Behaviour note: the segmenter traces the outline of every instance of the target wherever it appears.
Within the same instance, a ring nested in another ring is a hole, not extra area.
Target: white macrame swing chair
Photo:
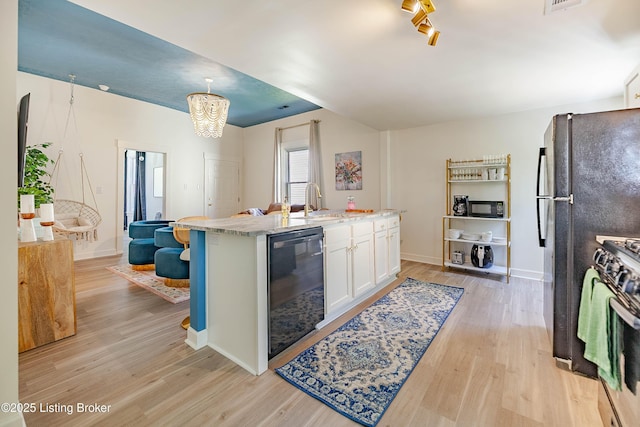
[[[58,200],[55,196],[56,192],[54,190],[54,206],[55,218],[53,229],[56,234],[64,236],[74,240],[84,240],[91,242],[98,239],[97,228],[102,220],[101,216],[98,210],[96,199],[89,178],[82,151],[79,152],[80,161],[80,166],[82,197],[82,201],[68,200]],[[75,76],[70,74],[71,82],[71,93],[70,104],[63,139],[65,140],[71,114],[73,116],[75,126],[75,113],[73,109],[74,96],[73,91]],[[54,183],[54,177],[57,184],[57,176],[59,172],[63,154],[63,149],[60,149],[52,172],[50,176],[50,182]],[[90,191],[93,201],[93,207],[87,204],[85,200],[85,180]]]

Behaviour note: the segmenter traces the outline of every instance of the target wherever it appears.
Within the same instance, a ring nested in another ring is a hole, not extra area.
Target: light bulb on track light
[[[402,10],[415,14],[417,12],[419,5],[418,0],[403,0],[402,7],[401,5]]]
[[[437,42],[439,38],[440,32],[438,31],[434,31],[432,35],[430,36],[428,41],[428,45],[432,46],[436,46]]]

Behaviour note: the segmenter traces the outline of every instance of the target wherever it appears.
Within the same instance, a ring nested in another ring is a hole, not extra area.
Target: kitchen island
[[[184,221],[179,226],[191,229],[190,262],[190,325],[185,342],[194,349],[209,346],[255,375],[259,375],[268,369],[267,235],[322,226],[325,230],[324,257],[325,279],[325,318],[320,327],[394,280],[399,269],[399,210],[384,210],[372,213],[346,213],[342,211],[318,211],[307,217],[295,212],[286,220],[279,215]],[[353,277],[367,277],[360,282],[353,283]],[[368,245],[363,244],[363,235],[368,235]],[[379,239],[380,243],[376,254],[374,245]],[[363,255],[358,259],[353,254],[359,251]],[[384,232],[385,240],[378,238]]]

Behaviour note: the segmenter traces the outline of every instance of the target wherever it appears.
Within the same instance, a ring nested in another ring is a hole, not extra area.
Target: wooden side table
[[[19,352],[21,352],[74,335],[77,327],[76,318],[74,270],[72,241],[66,238],[56,236],[54,241],[18,242],[18,278]]]

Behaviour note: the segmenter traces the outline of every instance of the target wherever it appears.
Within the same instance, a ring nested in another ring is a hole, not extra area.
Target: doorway
[[[162,157],[162,161],[158,160],[149,163],[149,165],[162,165],[162,193],[160,209],[163,215],[170,215],[171,183],[170,173],[166,172],[171,169],[170,163],[172,160],[173,156],[171,147],[153,142],[141,142],[133,143],[123,140],[117,140],[117,168],[116,179],[117,197],[115,210],[116,218],[115,226],[116,236],[115,242],[116,250],[116,254],[122,254],[125,241],[125,237],[128,237],[128,233],[125,229],[125,223],[129,225],[133,217],[125,220],[128,208],[125,208],[125,204],[127,189],[125,183],[127,176],[125,164],[127,160],[127,152],[131,151],[130,156],[137,157],[138,152],[154,153]],[[150,194],[148,200],[157,200],[153,195],[153,175],[159,173],[153,171],[154,167],[150,166],[150,171],[146,173],[145,177],[149,176],[145,188],[151,188],[146,192]],[[152,214],[151,218],[154,218],[157,211],[157,205],[152,203],[150,209],[146,210]],[[130,186],[131,179],[128,180]],[[145,170],[149,169],[148,165]],[[132,155],[135,151],[136,155]]]
[[[123,230],[127,230],[130,223],[134,221],[144,220],[161,219],[165,217],[165,153],[126,149],[124,153],[124,208],[123,215],[124,219]]]

